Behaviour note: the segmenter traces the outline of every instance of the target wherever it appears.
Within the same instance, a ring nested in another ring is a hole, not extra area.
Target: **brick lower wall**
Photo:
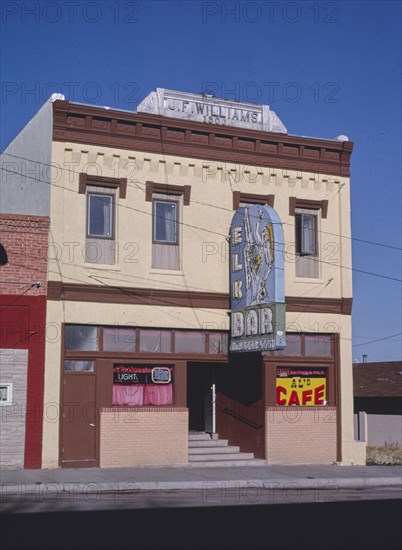
[[[331,464],[337,460],[337,412],[335,407],[312,408],[284,407],[271,407],[266,409],[266,459],[269,464]]]
[[[184,408],[164,408],[160,409],[146,408],[132,408],[128,409],[102,409],[100,421],[100,467],[130,467],[184,465],[188,463],[188,411]]]

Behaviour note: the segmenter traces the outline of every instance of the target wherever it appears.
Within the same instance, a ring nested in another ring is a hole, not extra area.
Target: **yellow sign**
[[[277,405],[288,406],[313,406],[326,405],[326,378],[316,377],[304,377],[295,376],[291,377],[276,377],[276,399]]]

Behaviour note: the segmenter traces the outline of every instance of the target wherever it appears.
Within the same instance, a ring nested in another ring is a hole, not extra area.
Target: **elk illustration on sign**
[[[264,351],[285,348],[285,319],[283,237],[282,225],[278,215],[272,207],[259,205],[248,205],[238,209],[233,217],[230,233],[230,251],[231,263],[230,267],[231,323],[231,335],[230,352]]]

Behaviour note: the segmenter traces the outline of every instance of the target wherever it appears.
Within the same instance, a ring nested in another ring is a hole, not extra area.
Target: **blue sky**
[[[69,100],[131,110],[153,89],[161,87],[199,93],[208,88],[218,96],[270,105],[287,127],[290,134],[329,138],[345,133],[354,144],[351,186],[354,283],[353,329],[353,357],[360,360],[365,353],[370,361],[401,359],[401,285],[396,281],[359,272],[364,271],[401,280],[401,3],[397,1],[266,1],[242,2],[198,1],[81,1],[17,2],[4,0],[1,4],[1,151],[5,148],[53,91],[61,91]],[[360,241],[380,242],[380,246]]]

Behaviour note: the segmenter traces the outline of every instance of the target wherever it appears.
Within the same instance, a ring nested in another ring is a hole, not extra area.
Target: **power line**
[[[388,248],[393,250],[402,251],[402,248],[397,246],[377,242],[359,238],[326,231],[319,229],[319,233],[325,234],[358,242],[384,248]],[[53,182],[48,182],[26,175],[3,168],[1,169],[12,174],[19,175],[23,177],[34,179],[37,181],[51,185],[56,185],[57,187],[65,189],[69,191],[75,192],[77,191],[61,186],[57,185]],[[32,159],[7,153],[2,153],[4,155],[49,167],[55,166],[51,163],[46,163]],[[209,203],[206,203],[202,201],[192,200],[192,202],[212,208],[223,210],[229,212],[233,212],[233,210],[228,208]],[[57,169],[71,173],[76,177],[79,175],[76,171],[65,167],[57,166]],[[132,182],[136,185],[128,185],[128,187],[137,188],[145,192],[138,184],[144,186],[144,182]],[[230,174],[229,173],[228,180],[233,193],[233,189]],[[166,161],[166,155],[163,151],[163,142],[162,144],[162,156]],[[167,180],[168,178],[166,164],[165,162],[165,174]],[[285,225],[293,225],[286,222],[281,222]]]
[[[402,280],[397,278],[384,275],[346,266],[339,264],[335,264],[332,262],[327,262],[323,260],[318,260],[314,258],[312,261],[316,261],[319,263],[333,266],[341,269],[345,269],[380,278],[397,282],[402,282]],[[178,219],[177,224],[202,231],[225,238],[226,239],[228,235],[208,229],[183,222]],[[153,212],[148,212],[123,204],[119,204],[118,206],[135,212],[152,216]],[[55,185],[60,188],[76,194],[76,191],[68,188],[41,180],[32,176],[24,176],[30,179],[51,185]],[[1,167],[0,169],[14,174],[21,175]],[[279,249],[275,249],[280,253],[284,251]]]
[[[381,338],[378,338],[369,342],[366,343],[356,344],[351,347],[358,347],[363,346],[370,345],[377,342],[386,340],[402,335],[402,333],[398,333],[396,334]]]

